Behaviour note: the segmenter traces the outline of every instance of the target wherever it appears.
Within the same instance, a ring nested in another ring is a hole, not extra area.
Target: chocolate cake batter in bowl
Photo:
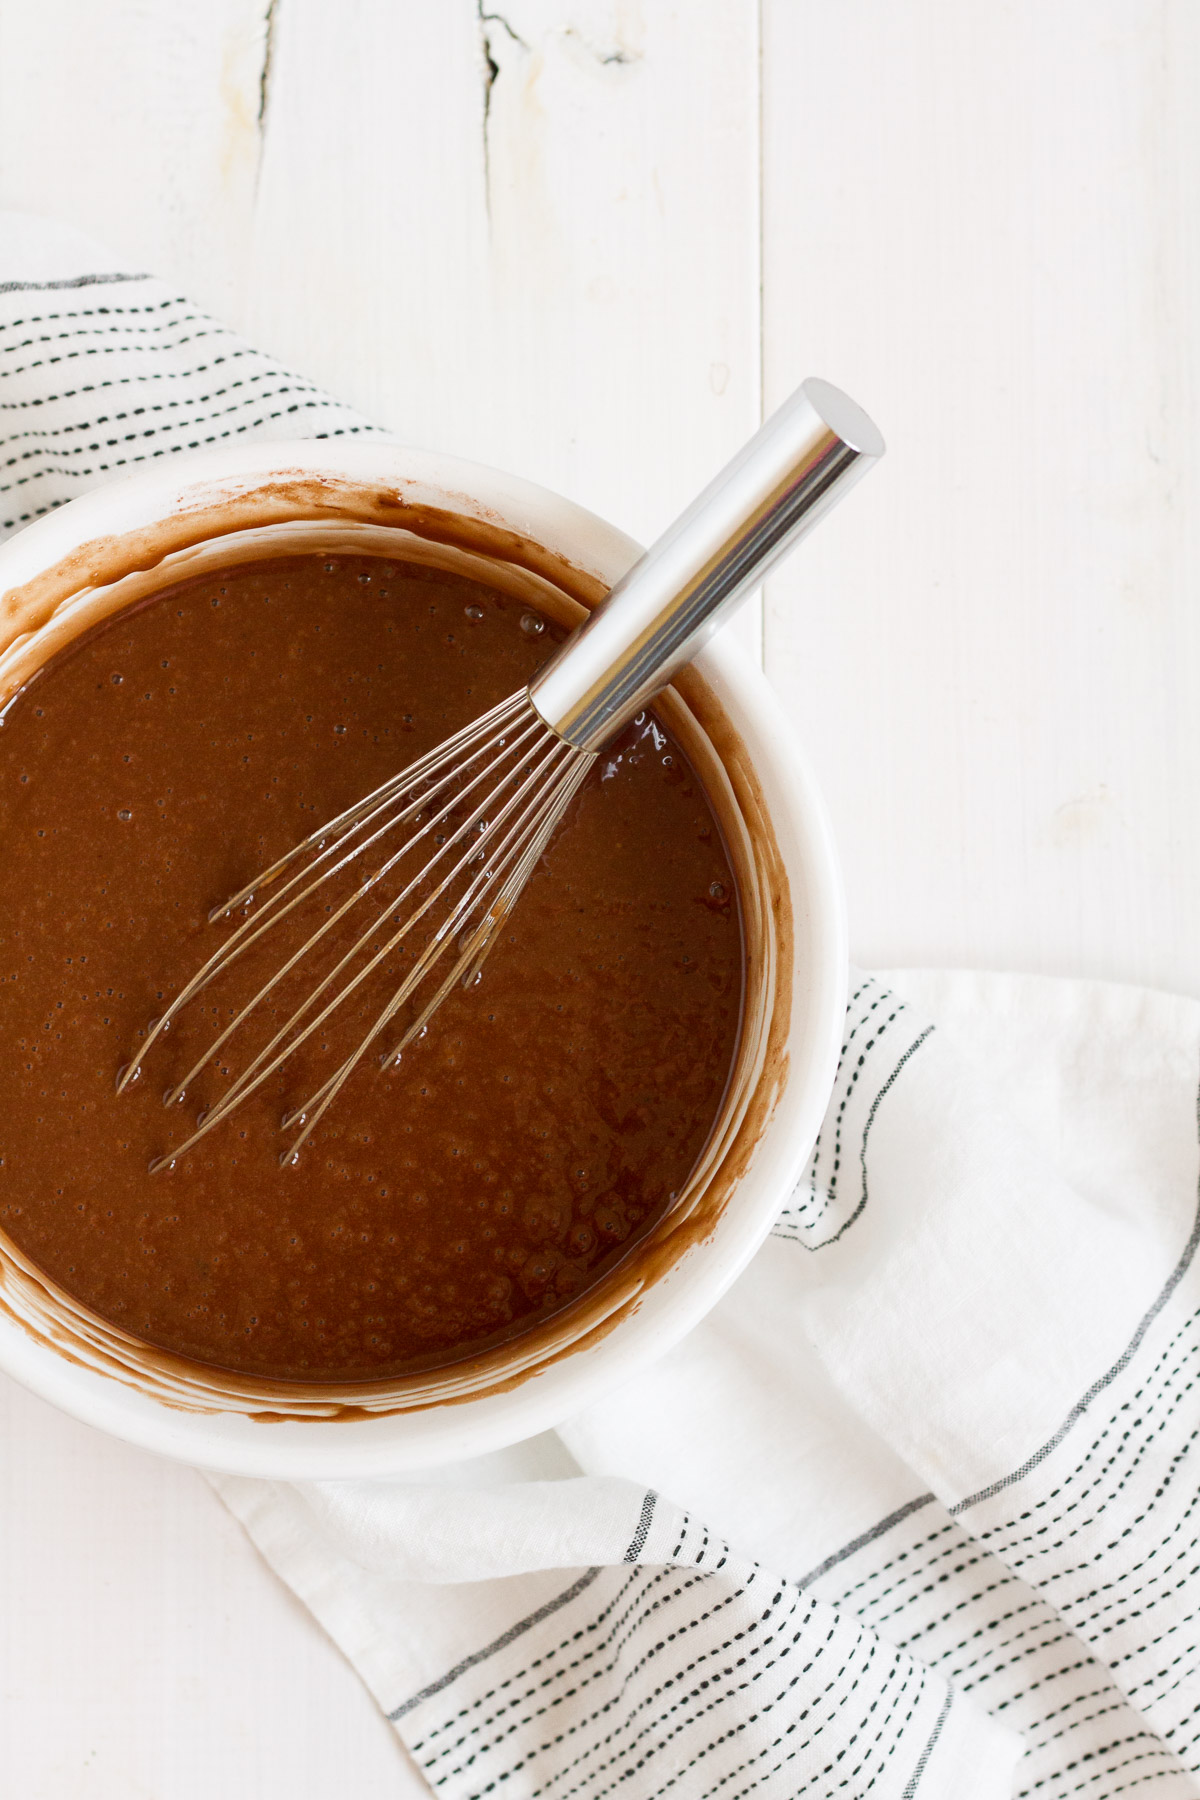
[[[219,1057],[171,1108],[162,1098],[258,983],[253,960],[181,1021],[126,1094],[114,1085],[151,1021],[214,945],[208,910],[306,832],[520,686],[638,554],[631,541],[574,505],[500,473],[378,442],[317,442],[208,453],[111,484],[19,534],[0,555],[0,1366],[67,1410],[143,1446],[237,1473],[312,1477],[397,1471],[481,1451],[548,1427],[676,1342],[736,1278],[801,1174],[824,1109],[840,1035],[846,953],[835,861],[820,800],[763,679],[719,639],[597,761],[476,983],[454,994],[397,1063],[360,1068],[293,1166],[280,1163],[280,1118],[322,1074],[290,1063],[172,1165],[151,1173],[229,1079]],[[365,1021],[350,1008],[310,1049],[326,1063]]]

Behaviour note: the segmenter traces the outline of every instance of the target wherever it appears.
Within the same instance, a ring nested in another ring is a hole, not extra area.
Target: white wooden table
[[[892,445],[886,464],[776,582],[746,634],[809,744],[841,839],[856,957],[867,963],[951,963],[1106,976],[1200,993],[1200,437],[1200,9],[1190,0],[1032,0],[954,6],[940,0],[94,0],[0,0],[0,205],[53,213],[106,240],[409,440],[512,468],[577,498],[648,539],[802,375],[820,372],[850,389],[876,415]],[[33,1800],[274,1800],[415,1792],[393,1736],[338,1656],[260,1563],[198,1477],[111,1444],[0,1382],[0,1792]]]

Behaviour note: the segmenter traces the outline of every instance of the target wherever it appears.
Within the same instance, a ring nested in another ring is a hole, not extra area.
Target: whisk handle
[[[603,746],[688,662],[726,616],[763,580],[768,572],[884,453],[884,441],[874,424],[854,401],[827,382],[811,377],[775,413],[650,550],[646,552],[530,684],[530,698],[545,721],[569,743],[593,751]]]

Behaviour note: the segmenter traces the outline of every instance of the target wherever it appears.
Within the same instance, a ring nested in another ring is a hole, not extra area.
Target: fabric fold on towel
[[[1198,1227],[1200,1004],[1134,989],[1026,977],[902,972],[854,980],[836,1086],[809,1168],[756,1259],[709,1318],[660,1363],[535,1443],[412,1480],[292,1484],[213,1478],[256,1544],[354,1662],[432,1789],[452,1800],[601,1800],[601,1796],[882,1800],[1200,1796],[1200,1483]],[[8,531],[134,463],[244,432],[297,437],[373,428],[152,281],[67,231],[0,214],[0,528]]]
[[[1020,1741],[934,1672],[838,1608],[734,1551],[682,1507],[630,1482],[598,1476],[561,1481],[428,1487],[379,1483],[266,1484],[222,1477],[215,1482],[273,1565],[295,1586],[364,1673],[434,1789],[450,1793],[606,1794],[615,1784],[634,1794],[869,1792],[903,1797],[919,1777],[922,1795],[1007,1796]],[[399,1645],[411,1687],[392,1705]]]

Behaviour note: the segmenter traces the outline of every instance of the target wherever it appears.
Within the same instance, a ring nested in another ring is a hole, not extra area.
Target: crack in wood
[[[482,137],[485,208],[489,223],[491,218],[490,169],[490,114],[493,88],[501,72],[501,67],[493,55],[489,25],[500,25],[514,43],[527,51],[531,48],[502,14],[485,10],[486,0],[476,0],[476,14],[484,66],[483,106],[482,111]]]
[[[270,93],[275,24],[280,0],[268,0],[264,17],[263,55],[260,73],[257,121],[261,141],[265,135]]]
[[[614,48],[607,50],[597,48],[576,26],[566,26],[562,35],[577,42],[597,64],[607,67],[612,66],[630,67],[643,60],[640,53],[630,50],[618,43]]]

